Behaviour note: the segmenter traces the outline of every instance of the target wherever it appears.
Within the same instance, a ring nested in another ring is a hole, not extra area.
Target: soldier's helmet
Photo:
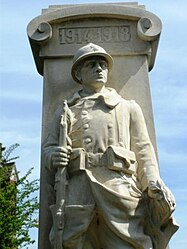
[[[73,61],[73,63],[71,71],[72,76],[75,81],[81,84],[81,83],[77,77],[75,71],[77,68],[83,61],[84,60],[89,57],[98,56],[105,58],[108,64],[108,68],[109,72],[112,68],[113,62],[113,60],[110,54],[109,54],[101,47],[92,43],[90,43],[78,49],[74,56]]]

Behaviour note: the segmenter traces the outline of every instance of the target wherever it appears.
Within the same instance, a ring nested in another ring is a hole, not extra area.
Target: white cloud
[[[158,123],[160,124],[156,125],[157,131],[156,129],[157,137],[159,138],[163,138],[168,139],[166,138],[172,139],[176,138],[181,139],[179,138],[183,139],[187,139],[187,133],[186,135],[187,129],[185,125],[186,124],[177,124],[174,126],[175,125],[164,124],[166,123],[162,124]]]
[[[162,146],[159,150],[159,157],[162,161],[163,163],[167,162],[168,167],[177,167],[178,170],[184,173],[183,171],[185,170],[187,174],[186,162],[187,162],[187,153],[180,151],[176,150],[176,152],[172,152],[174,151],[168,149],[168,151],[164,150],[164,149]]]
[[[32,145],[26,144],[28,145],[22,144],[21,143],[20,148],[18,153],[17,154],[19,157],[20,158],[16,160],[16,166],[18,171],[20,171],[20,176],[21,176],[25,175],[28,170],[32,168],[34,168],[33,169],[30,176],[29,175],[29,179],[39,179],[40,175],[40,143],[38,142],[39,143],[35,143],[35,145],[30,144]]]
[[[153,12],[159,16],[163,21],[164,18],[164,20],[166,19],[170,24],[176,22],[186,22],[187,20],[186,11],[187,7],[187,3],[186,0],[180,0],[180,2],[172,0],[164,0],[166,1],[160,0],[154,1],[144,0],[143,2],[143,0],[138,3],[140,4],[145,4],[147,10]]]
[[[187,142],[187,125],[186,127],[187,121],[187,117],[183,115],[179,116],[176,115],[177,111],[174,113],[172,112],[168,113],[170,114],[163,112],[160,114],[155,115],[155,124],[157,137],[160,139],[164,139],[167,141],[166,139],[178,139],[178,142],[180,139]]]
[[[37,91],[32,91],[28,92],[28,88],[23,88],[19,90],[15,91],[10,90],[10,86],[8,90],[7,88],[5,89],[4,87],[3,91],[0,92],[0,94],[1,102],[3,98],[4,99],[8,102],[9,101],[27,101],[27,102],[29,101],[37,103],[42,103],[41,90],[39,85]],[[28,82],[24,83],[27,84],[28,84]]]
[[[1,116],[1,125],[0,123],[1,128],[1,132],[4,131],[6,132],[12,130],[22,130],[20,131],[24,132],[24,127],[27,131],[29,128],[31,133],[34,129],[34,131],[38,129],[38,126],[42,125],[39,123],[42,121],[37,118],[33,118],[33,117],[29,119],[30,118],[24,119],[24,117],[20,119],[21,118],[13,118],[9,117]],[[31,127],[33,129],[30,129]]]
[[[6,66],[6,64],[7,64],[5,60],[4,61],[4,66],[3,64],[0,68],[0,73],[6,73],[15,74],[17,75],[19,73],[27,74],[29,76],[36,76],[37,74],[39,75],[35,67],[34,62],[33,65],[30,61],[30,65],[28,62],[27,64],[22,60],[13,61],[8,63],[9,65],[9,67]]]
[[[38,145],[38,144],[40,141],[40,136],[36,136],[32,131],[28,136],[28,133],[23,133],[25,132],[19,133],[16,131],[3,131],[5,132],[1,132],[1,141],[2,141],[4,145],[11,143],[28,144],[26,145],[31,146]]]
[[[157,104],[159,104],[162,109],[164,108],[174,110],[179,108],[183,108],[187,110],[187,86],[184,81],[184,84],[181,84],[183,83],[178,84],[177,79],[169,78],[167,79],[162,79],[162,82],[158,82],[156,86],[155,84],[152,89],[153,95],[158,98],[157,100]],[[163,104],[164,102],[164,106]]]

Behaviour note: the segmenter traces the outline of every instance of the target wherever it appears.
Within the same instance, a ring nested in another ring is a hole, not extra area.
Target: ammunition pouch
[[[106,150],[104,154],[103,153],[103,158],[108,168],[115,171],[120,171],[129,174],[135,174],[137,169],[137,164],[135,154],[133,151],[128,150],[123,147],[117,146],[109,146]]]
[[[68,174],[70,175],[70,176],[78,173],[82,171],[83,170],[85,170],[86,166],[85,167],[86,159],[86,151],[82,148],[76,148],[74,149],[73,149],[71,154],[70,161],[67,167]]]

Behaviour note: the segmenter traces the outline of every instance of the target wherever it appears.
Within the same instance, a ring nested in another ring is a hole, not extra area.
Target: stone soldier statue
[[[172,214],[175,208],[174,197],[160,178],[158,165],[154,150],[149,137],[143,115],[140,106],[134,101],[128,101],[122,98],[114,89],[106,87],[108,74],[112,68],[113,58],[100,46],[90,43],[77,51],[74,57],[72,69],[72,76],[75,81],[82,85],[82,89],[74,94],[71,99],[67,100],[67,106],[63,105],[58,108],[54,116],[48,136],[44,142],[43,147],[44,162],[51,174],[55,174],[57,170],[66,168],[65,190],[62,194],[56,193],[57,197],[62,199],[63,213],[61,232],[61,242],[55,243],[58,233],[55,221],[51,230],[50,237],[52,248],[77,249],[134,249],[164,249],[173,233],[177,230],[177,225],[173,223]],[[67,133],[60,136],[65,136],[66,146],[59,145],[60,128],[61,116],[66,116]]]

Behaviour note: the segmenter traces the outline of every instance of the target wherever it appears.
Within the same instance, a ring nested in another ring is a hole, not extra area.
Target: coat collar
[[[81,97],[80,92],[81,94],[81,90],[78,92],[77,92],[67,101],[69,106],[72,106],[79,102],[80,100],[91,99],[102,99],[107,106],[111,108],[113,108],[120,102],[121,98],[121,96],[117,93],[115,89],[111,88],[106,88],[103,92],[99,93],[98,93],[84,97]]]

